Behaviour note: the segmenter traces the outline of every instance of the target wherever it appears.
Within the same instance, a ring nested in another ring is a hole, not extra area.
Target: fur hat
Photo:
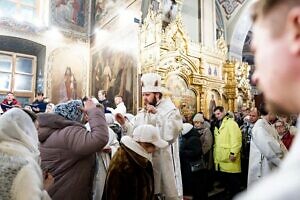
[[[60,115],[69,120],[74,121],[81,122],[81,121],[83,117],[83,112],[79,109],[83,107],[81,100],[72,100],[65,103],[61,103],[56,105],[53,111],[55,113]]]
[[[191,131],[191,130],[193,127],[193,125],[189,123],[183,123],[183,126],[182,135],[184,135]]]
[[[142,88],[142,93],[149,92],[162,92],[161,83],[161,76],[155,73],[146,73],[148,74],[143,74],[141,78]]]
[[[133,140],[135,140],[137,142],[141,142],[150,143],[154,145],[159,148],[164,148],[169,145],[168,144],[167,142],[161,139],[158,128],[148,124],[143,124],[145,125],[141,125],[134,129],[133,134]]]
[[[194,116],[193,121],[194,123],[195,121],[203,123],[204,122],[204,118],[202,114],[198,113]]]

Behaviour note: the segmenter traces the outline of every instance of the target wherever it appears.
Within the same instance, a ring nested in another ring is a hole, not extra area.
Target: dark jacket
[[[196,161],[200,159],[202,155],[202,147],[199,133],[194,128],[189,131],[189,132],[182,136],[182,143],[180,147],[180,152],[181,170],[182,174],[183,192],[184,195],[191,195],[196,199],[205,199],[207,195],[204,191],[203,184],[205,181],[202,176],[201,170],[196,172],[192,172],[191,169],[191,163]]]
[[[96,152],[101,150],[107,143],[108,139],[108,130],[104,115],[104,113],[97,108],[95,108],[88,111],[89,121],[91,132],[87,131],[83,124],[73,121],[68,120],[61,116],[51,113],[38,114],[39,128],[38,128],[40,144],[40,148],[42,163],[42,169],[51,173],[55,180],[53,185],[49,188],[48,192],[53,200],[85,200],[92,199],[92,195],[93,181],[95,173]]]
[[[111,111],[107,110],[107,107],[112,107],[112,105],[108,99],[103,99],[105,100],[98,100],[100,104],[101,103],[104,107],[105,113],[111,113]]]
[[[139,155],[121,143],[120,147],[111,160],[107,175],[105,186],[102,198],[102,200],[154,200],[154,181],[153,170],[151,162],[147,159]]]
[[[39,108],[39,111],[37,111],[33,109],[34,112],[37,113],[41,112],[45,112],[47,105],[47,103],[43,100],[41,101],[35,100],[31,105],[32,108]]]

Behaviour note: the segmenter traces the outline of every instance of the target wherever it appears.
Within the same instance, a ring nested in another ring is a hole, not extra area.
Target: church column
[[[235,77],[235,63],[230,61],[226,61],[226,62],[223,66],[223,72],[225,79],[225,83],[224,90],[225,94],[228,99],[228,110],[230,111],[234,111],[235,109],[236,90],[237,85]]]
[[[200,96],[198,97],[200,97],[199,102],[200,100],[200,105],[199,110],[197,109],[198,111],[202,111],[206,117],[207,115],[208,117],[208,112],[206,108],[207,108],[206,101],[206,99],[207,95],[205,91],[207,91],[207,89],[202,87],[200,89],[199,87],[199,92]]]

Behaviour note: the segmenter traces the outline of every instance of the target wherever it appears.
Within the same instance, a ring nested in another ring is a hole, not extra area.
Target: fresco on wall
[[[80,31],[82,32],[86,30],[87,25],[88,3],[90,1],[84,0],[52,0],[51,2],[52,18],[53,23],[58,25],[63,28],[67,29],[71,29],[76,31]]]
[[[81,98],[83,94],[82,90],[83,86],[84,76],[85,71],[84,70],[86,65],[82,56],[80,56],[80,52],[76,52],[70,49],[62,48],[63,49],[58,49],[52,52],[49,58],[49,74],[51,83],[48,82],[48,88],[51,88],[51,101],[54,103],[65,102],[69,100]]]
[[[193,91],[189,89],[186,83],[180,76],[176,75],[172,75],[167,78],[166,82],[166,86],[167,90],[171,93],[171,98],[176,107],[178,108],[187,121],[191,121],[193,116],[196,112],[197,108],[196,101],[196,95]]]
[[[111,0],[109,1],[95,1],[98,2],[105,2],[125,4],[130,3],[129,7],[123,11],[124,16],[114,18],[107,23],[104,28],[99,29],[90,42],[91,48],[91,59],[92,63],[91,76],[91,94],[97,96],[98,90],[107,90],[107,98],[112,102],[114,102],[114,97],[118,95],[122,96],[128,112],[135,113],[137,106],[137,72],[139,48],[138,40],[139,24],[134,22],[134,17],[140,15],[141,2],[133,0],[117,0],[115,1]]]
[[[211,118],[211,117],[213,113],[213,111],[216,106],[220,106],[220,105],[224,106],[226,105],[222,103],[222,100],[220,95],[218,91],[214,90],[209,90],[208,92],[207,90],[206,103],[207,107],[206,108],[208,112],[208,116],[206,117],[210,118]]]
[[[107,22],[114,17],[119,14],[120,10],[120,9],[125,8],[135,1],[136,0],[96,0],[95,3],[94,12],[95,14],[94,15],[95,25],[97,26],[106,22]]]
[[[122,96],[128,112],[133,112],[133,99],[134,91],[136,91],[136,84],[134,84],[136,81],[136,70],[137,62],[135,57],[123,51],[117,51],[110,47],[106,47],[93,55],[92,58],[93,67],[92,72],[92,94],[96,97],[99,90],[107,90],[107,98],[110,102],[114,102],[114,96],[118,95]]]

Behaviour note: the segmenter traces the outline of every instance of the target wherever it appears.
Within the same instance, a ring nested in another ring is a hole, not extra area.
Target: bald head
[[[252,108],[249,113],[249,120],[251,124],[253,124],[258,120],[259,116],[259,112],[257,108]]]

